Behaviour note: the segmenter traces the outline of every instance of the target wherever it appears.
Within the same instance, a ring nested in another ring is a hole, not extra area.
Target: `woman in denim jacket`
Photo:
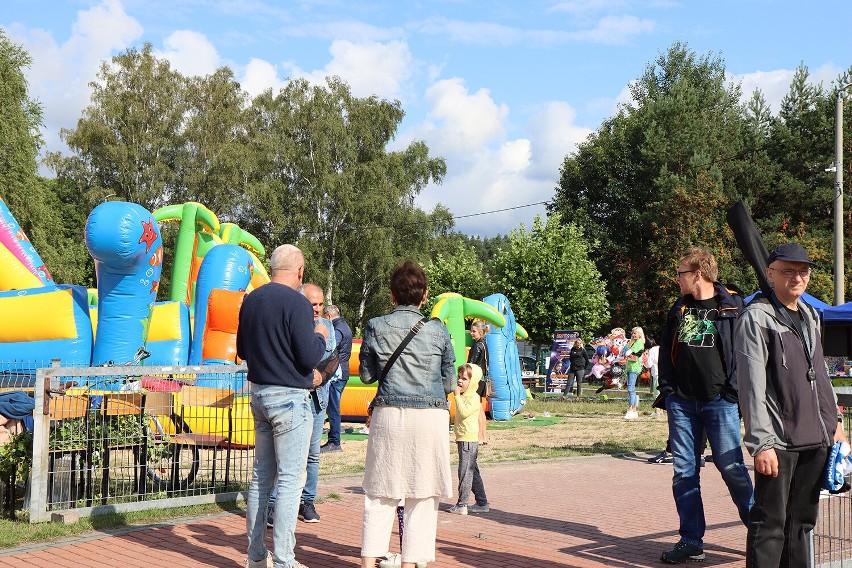
[[[397,506],[402,499],[405,504],[401,567],[410,568],[434,561],[439,498],[452,496],[448,427],[449,415],[447,396],[455,386],[455,357],[449,334],[443,324],[436,320],[428,320],[408,344],[380,381],[380,376],[387,362],[415,324],[424,318],[419,309],[427,299],[427,279],[422,267],[411,261],[405,261],[394,269],[390,281],[390,290],[395,309],[389,314],[370,320],[365,329],[360,355],[360,378],[365,383],[379,382],[372,413],[363,485],[365,500],[361,557],[363,568],[375,568],[377,560],[387,553]]]

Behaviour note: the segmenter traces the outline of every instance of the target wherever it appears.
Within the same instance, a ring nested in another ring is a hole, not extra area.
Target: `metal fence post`
[[[34,395],[35,399],[35,409],[33,413],[34,424],[33,431],[33,455],[30,482],[30,489],[29,514],[31,524],[49,520],[47,512],[47,489],[49,426],[49,398],[46,390],[51,386],[47,378],[48,370],[40,367],[37,371]]]

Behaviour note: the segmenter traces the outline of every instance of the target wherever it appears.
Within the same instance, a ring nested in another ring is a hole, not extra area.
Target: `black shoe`
[[[310,501],[306,501],[301,504],[299,509],[298,518],[300,520],[307,523],[316,523],[320,522],[320,517],[315,510],[314,503]]]
[[[699,462],[699,467],[705,467],[706,461],[707,461],[704,456],[701,456]],[[712,460],[708,460],[711,461],[712,463]]]
[[[713,455],[711,454],[706,454],[704,457],[705,461],[709,463],[713,463]]]
[[[675,546],[673,550],[662,553],[660,560],[665,563],[674,564],[701,562],[705,560],[706,556],[700,547],[683,542],[678,542]]]
[[[320,453],[337,452],[342,451],[340,444],[330,443],[332,442],[328,442],[320,446]]]
[[[673,463],[673,456],[664,451],[656,456],[648,459],[648,463],[655,464],[669,464]]]

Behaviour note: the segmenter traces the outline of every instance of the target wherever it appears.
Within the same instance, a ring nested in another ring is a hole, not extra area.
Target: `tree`
[[[562,212],[563,218],[581,223],[588,238],[601,242],[594,257],[599,270],[607,276],[608,294],[612,304],[614,323],[626,328],[635,325],[661,325],[669,297],[659,291],[672,289],[670,275],[680,253],[693,244],[706,246],[718,254],[730,247],[723,232],[725,210],[738,198],[740,180],[752,170],[742,167],[746,126],[739,100],[739,86],[726,84],[724,60],[714,55],[698,56],[683,43],[676,43],[653,61],[631,87],[633,103],[623,107],[562,163],[560,183],[549,211]]]
[[[553,214],[545,222],[537,216],[529,233],[523,225],[510,233],[508,249],[500,253],[495,263],[495,271],[498,275],[497,287],[509,299],[517,321],[528,331],[531,342],[538,345],[549,343],[555,329],[576,329],[582,331],[587,338],[609,320],[605,286],[600,273],[590,259],[595,244],[587,242],[580,227],[573,223],[564,224],[559,214]]]
[[[38,154],[41,143],[42,111],[40,105],[28,97],[28,88],[23,69],[31,64],[31,58],[21,47],[9,41],[4,31],[0,28],[0,198],[4,199],[57,282],[76,283],[90,285],[92,281],[93,263],[82,242],[82,231],[86,216],[81,216],[78,202],[74,193],[54,180],[45,180],[38,175]]]
[[[154,58],[151,44],[145,44],[142,50],[130,49],[112,59],[112,64],[102,63],[97,81],[90,83],[92,90],[92,104],[84,110],[75,130],[62,129],[61,137],[76,155],[67,157],[55,152],[48,155],[47,162],[60,179],[68,179],[85,195],[90,207],[110,197],[137,203],[150,210],[158,208],[184,195],[179,183],[176,163],[183,146],[183,132],[188,114],[185,78],[171,69],[167,61]]]
[[[430,300],[426,310],[430,311],[436,297],[447,292],[454,292],[466,297],[477,299],[481,299],[492,292],[493,285],[486,277],[485,267],[472,247],[467,246],[462,242],[457,242],[454,250],[438,253],[424,266],[429,282],[429,294]]]
[[[308,275],[324,287],[327,302],[333,302],[341,296],[352,311],[343,315],[360,323],[371,311],[378,293],[381,307],[389,304],[383,285],[395,261],[404,256],[417,258],[419,252],[428,250],[427,243],[450,219],[442,207],[428,215],[414,206],[414,198],[428,182],[440,182],[447,169],[442,158],[431,158],[426,144],[416,141],[401,151],[389,152],[387,148],[404,114],[398,101],[353,97],[347,84],[333,76],[323,85],[313,85],[304,80],[292,80],[275,96],[270,90],[255,98],[249,111],[248,139],[259,161],[247,188],[246,205],[240,212],[238,223],[266,241],[295,242],[306,252]]]

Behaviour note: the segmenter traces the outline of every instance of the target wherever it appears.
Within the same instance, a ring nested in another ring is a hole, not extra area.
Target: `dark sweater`
[[[322,335],[314,331],[315,324],[311,304],[302,294],[283,284],[271,282],[256,289],[245,297],[239,313],[239,326],[237,332],[237,354],[248,363],[248,379],[251,383],[308,389],[312,388],[313,370],[325,354],[326,341]]]
[[[339,337],[337,337],[337,343],[339,350],[339,364],[341,371],[341,380],[345,382],[349,379],[349,361],[351,357],[353,333],[343,317],[333,319],[332,324]]]

